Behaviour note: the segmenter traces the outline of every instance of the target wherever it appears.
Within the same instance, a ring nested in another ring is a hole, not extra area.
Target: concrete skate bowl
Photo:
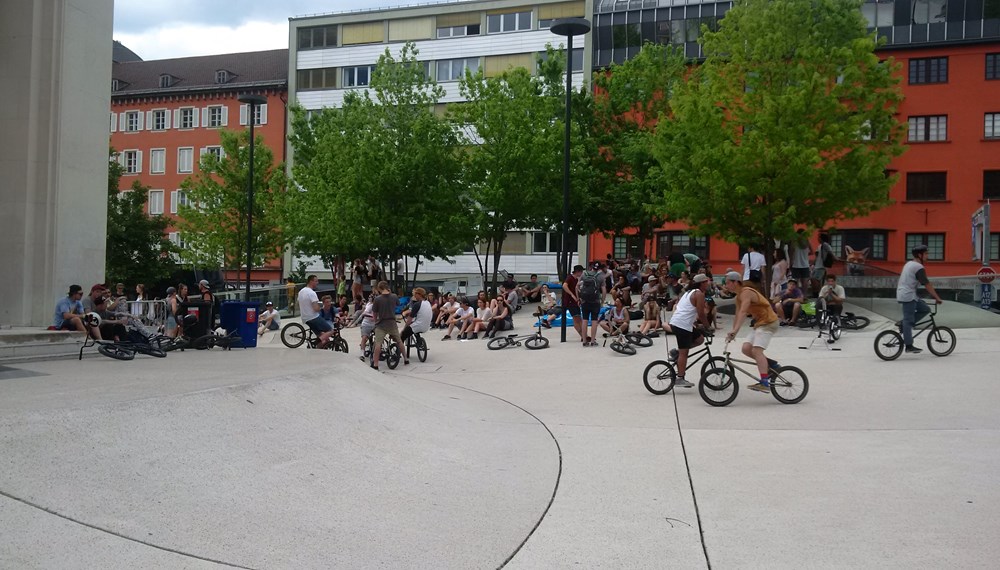
[[[12,525],[9,515],[2,526],[18,528],[0,549],[0,561],[34,560],[20,567],[51,567],[81,543],[89,544],[77,554],[79,567],[97,567],[95,559],[115,560],[115,548],[170,551],[171,561],[145,567],[194,567],[207,562],[245,568],[495,568],[504,564],[528,537],[548,507],[558,481],[560,462],[558,448],[545,426],[521,409],[486,395],[441,384],[335,365],[325,371],[205,391],[88,408],[7,414],[0,421],[0,444],[5,468],[0,473],[0,511],[26,510],[42,522]],[[56,518],[61,525],[90,532],[91,540],[72,540],[50,530]],[[110,538],[110,551],[90,552],[94,544]]]

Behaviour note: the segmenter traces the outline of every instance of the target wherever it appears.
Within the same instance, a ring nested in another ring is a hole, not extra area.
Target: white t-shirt
[[[493,316],[493,312],[491,308],[487,306],[480,311],[478,318],[485,322],[490,320]]]
[[[439,311],[443,311],[445,313],[451,313],[454,308],[458,307],[458,302],[446,302],[440,306]]]
[[[433,311],[431,305],[427,300],[423,300],[420,305],[414,316],[410,327],[413,332],[418,333],[427,332],[430,328]]]
[[[301,319],[303,323],[307,322],[319,316],[319,312],[314,309],[314,303],[318,303],[318,297],[315,291],[306,285],[300,291],[298,295],[297,300],[301,313]]]
[[[374,311],[373,304],[370,300],[364,307],[362,314],[363,316],[362,320],[362,324],[368,324],[375,325],[375,316]]]
[[[280,325],[280,314],[277,310],[272,308],[272,309],[263,311],[260,316],[259,321],[264,321],[269,317],[273,315],[272,323],[276,325]]]
[[[766,262],[765,257],[762,253],[754,251],[745,254],[741,259],[741,263],[744,267],[743,278],[744,282],[749,279],[749,274],[751,270],[761,271],[761,269]]]
[[[465,317],[469,317],[474,316],[474,310],[471,306],[466,308],[459,307],[454,314],[455,320],[461,320]]]

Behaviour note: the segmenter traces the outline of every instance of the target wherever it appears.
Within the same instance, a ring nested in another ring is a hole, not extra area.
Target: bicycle
[[[814,328],[819,322],[815,305],[815,301],[810,301],[801,305],[801,313],[796,322],[797,328]],[[870,319],[864,316],[858,315],[852,312],[843,312],[839,319],[839,323],[841,330],[862,330],[870,324]]]
[[[524,345],[527,349],[536,350],[547,348],[550,341],[541,334],[542,322],[542,317],[536,313],[537,319],[535,327],[536,331],[530,334],[520,336],[515,334],[492,338],[487,344],[488,350],[499,350],[511,347]]]
[[[817,340],[826,337],[826,341],[825,345],[828,350],[837,351],[842,349],[830,346],[841,338],[842,327],[841,326],[841,317],[824,308],[819,308],[816,312],[818,319],[818,333],[808,346],[801,346],[798,348],[807,350],[811,348]]]
[[[930,352],[936,356],[943,357],[952,353],[957,343],[955,334],[950,328],[936,325],[935,316],[939,307],[935,303],[926,317],[921,321],[913,325],[914,332],[912,336],[914,340],[926,331],[931,330],[927,337],[927,346]],[[874,342],[874,349],[878,357],[886,361],[893,361],[900,356],[904,348],[903,339],[901,332],[901,323],[897,323],[898,332],[894,330],[886,330],[877,335]]]
[[[630,335],[637,335],[644,338],[644,335],[638,335],[638,333],[625,333],[622,325],[617,325],[612,327],[611,333],[605,333],[605,339],[602,346],[607,346],[609,341],[611,342],[610,347],[614,352],[630,356],[635,355],[637,352],[631,341]],[[648,338],[650,347],[653,341]]]
[[[166,351],[161,348],[158,334],[146,332],[134,317],[129,314],[117,314],[116,318],[126,319],[126,336],[117,340],[96,339],[91,334],[91,327],[99,327],[101,321],[98,315],[92,313],[85,316],[84,321],[87,325],[87,335],[78,355],[78,359],[82,360],[83,349],[97,345],[98,352],[105,356],[123,361],[133,360],[136,354],[139,353],[159,358],[166,358]]]
[[[664,395],[672,390],[676,377],[676,370],[674,364],[676,360],[676,355],[670,354],[669,360],[656,360],[648,364],[643,374],[643,383],[648,391],[656,395]],[[712,367],[714,362],[725,361],[722,356],[712,356],[711,347],[714,335],[707,332],[704,336],[704,343],[697,349],[689,350],[687,364],[688,369],[701,360],[706,359],[702,365],[699,377]]]
[[[385,361],[390,369],[395,369],[398,365],[401,359],[401,354],[399,349],[395,342],[388,334],[383,340],[379,361]],[[361,360],[368,360],[369,365],[374,367],[374,330],[367,335],[367,340]]]
[[[428,354],[428,347],[426,341],[422,338],[421,333],[413,332],[405,341],[407,359],[409,358],[411,353],[411,349],[415,349],[420,362],[425,362]]]
[[[318,335],[311,329],[299,323],[293,322],[285,325],[282,329],[280,335],[281,340],[284,345],[289,348],[297,348],[308,342],[307,348],[318,348],[320,340]],[[340,334],[340,326],[335,324],[333,330],[333,334],[324,348],[338,352],[349,353],[349,348],[348,343]]]
[[[739,372],[747,376],[756,383],[759,379],[756,360],[732,358],[728,343],[725,344],[722,361],[723,366],[714,366],[703,373],[698,384],[699,394],[706,403],[715,407],[727,406],[735,400],[739,390],[739,386],[736,373]],[[807,375],[800,369],[793,366],[779,366],[770,368],[770,392],[775,399],[784,404],[794,404],[802,401],[808,393],[809,385]],[[744,364],[753,366],[750,372],[737,364]]]

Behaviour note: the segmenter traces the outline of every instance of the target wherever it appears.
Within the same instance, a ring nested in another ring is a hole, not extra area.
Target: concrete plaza
[[[552,329],[550,349],[488,351],[484,341],[443,341],[431,330],[429,359],[377,374],[358,360],[357,329],[346,330],[351,354],[285,348],[269,333],[257,350],[193,351],[121,362],[100,357],[9,365],[0,372],[0,567],[5,568],[631,568],[891,568],[994,567],[1000,558],[999,532],[1000,386],[996,381],[998,329],[959,329],[957,350],[943,359],[926,352],[885,363],[873,354],[872,340],[889,322],[878,317],[865,331],[845,332],[837,353],[817,344],[806,352],[812,333],[782,329],[768,353],[807,372],[812,386],[804,402],[792,406],[744,389],[728,408],[711,408],[690,388],[655,397],[641,383],[647,363],[665,356],[664,338],[630,358],[603,348],[583,348],[572,329],[566,345]],[[530,317],[525,310],[516,316],[517,332],[528,332]]]

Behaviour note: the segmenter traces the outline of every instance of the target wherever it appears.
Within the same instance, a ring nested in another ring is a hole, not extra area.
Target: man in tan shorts
[[[779,321],[767,298],[760,292],[760,272],[752,272],[746,286],[742,281],[742,276],[733,270],[725,275],[725,290],[736,295],[736,312],[732,330],[726,335],[726,341],[731,342],[737,335],[747,315],[751,316],[754,322],[751,335],[742,346],[742,353],[751,358],[757,363],[760,379],[759,383],[750,385],[748,389],[760,392],[770,393],[770,370],[778,369],[778,363],[766,357],[764,352],[773,336],[779,328]]]
[[[395,309],[398,302],[397,296],[391,293],[388,283],[380,280],[376,285],[376,290],[379,294],[373,299],[373,308],[376,320],[373,353],[372,368],[378,370],[382,344],[386,335],[390,336],[396,344],[404,360],[404,364],[410,364],[405,354],[404,347],[395,318]]]

